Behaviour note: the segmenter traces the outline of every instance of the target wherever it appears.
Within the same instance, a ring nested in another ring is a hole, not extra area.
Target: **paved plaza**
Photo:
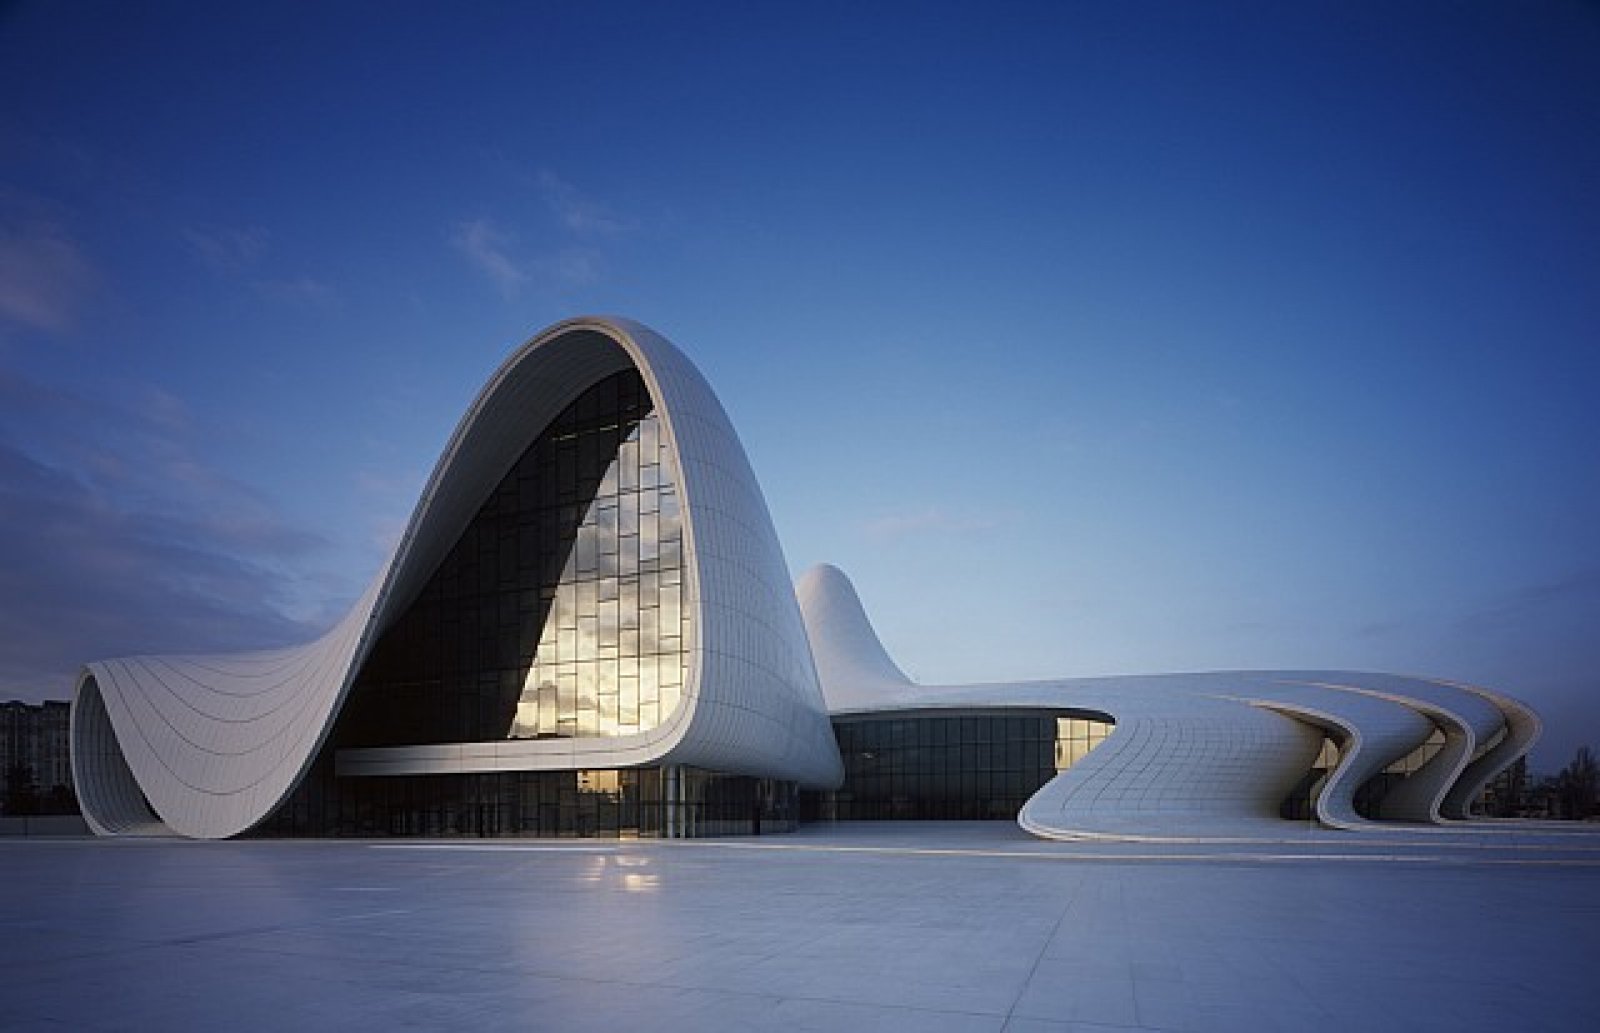
[[[783,1030],[1052,1033],[1074,1030],[1583,1030],[1600,1028],[1600,835],[1552,832],[1463,841],[1418,831],[1211,844],[1043,843],[1007,824],[867,824],[808,828],[795,835],[696,841],[229,841],[0,840],[0,951],[5,971],[0,1030],[412,1030]]]

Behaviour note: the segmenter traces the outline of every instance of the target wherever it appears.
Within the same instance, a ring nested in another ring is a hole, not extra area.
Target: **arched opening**
[[[82,813],[92,829],[101,835],[157,835],[171,832],[155,813],[140,789],[119,744],[94,674],[86,674],[82,678],[74,701],[71,721],[71,759],[74,781]]]

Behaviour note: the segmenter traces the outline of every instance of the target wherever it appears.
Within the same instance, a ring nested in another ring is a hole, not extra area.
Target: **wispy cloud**
[[[601,270],[601,258],[597,252],[580,248],[565,248],[549,258],[537,262],[535,267],[543,272],[545,281],[569,288],[586,286],[599,281]]]
[[[380,499],[415,498],[418,494],[422,478],[418,471],[408,470],[401,472],[390,470],[363,469],[355,472],[354,481],[357,489],[367,496]]]
[[[516,242],[512,236],[486,219],[477,219],[457,224],[452,230],[451,242],[467,259],[490,279],[505,297],[511,298],[530,280],[530,272],[510,253]]]
[[[545,255],[520,256],[517,237],[486,218],[456,224],[451,235],[452,244],[481,272],[487,276],[505,298],[510,299],[533,287],[568,289],[586,286],[599,279],[600,257],[594,249],[581,246],[563,246]]]
[[[254,264],[265,251],[269,239],[267,231],[260,227],[228,227],[184,228],[180,235],[192,254],[203,264],[220,273],[236,273]]]
[[[153,427],[162,429],[172,434],[188,434],[192,429],[192,415],[188,404],[181,398],[159,387],[147,386],[142,389],[132,393],[126,403],[138,418],[148,422]]]
[[[1458,632],[1469,635],[1482,635],[1486,630],[1513,626],[1524,622],[1548,624],[1554,614],[1582,614],[1589,624],[1600,624],[1600,567],[1587,566],[1578,568],[1561,577],[1523,586],[1505,593],[1491,604],[1464,616],[1458,624]]]
[[[262,299],[277,303],[306,307],[322,307],[337,300],[337,293],[332,285],[321,279],[302,273],[278,274],[267,257],[271,236],[268,230],[259,226],[234,227],[226,226],[189,227],[180,231],[180,236],[193,256],[216,275],[246,286]]]
[[[883,515],[870,520],[863,526],[867,536],[880,541],[894,541],[922,535],[963,534],[989,530],[999,526],[999,521],[991,517],[987,518],[951,513],[937,506],[931,506],[923,509]]]
[[[19,224],[0,224],[0,317],[36,329],[59,333],[70,329],[74,324],[80,306],[93,288],[96,278],[92,267],[75,241],[58,225],[48,222],[23,222]]]
[[[127,390],[119,401],[91,398],[0,371],[0,599],[6,600],[7,633],[0,637],[0,695],[63,694],[78,666],[90,659],[133,652],[212,651],[277,645],[306,638],[326,624],[349,593],[312,568],[327,540],[287,520],[262,493],[206,462],[198,449],[205,431],[180,398],[156,388]]]
[[[636,224],[547,169],[531,174],[514,170],[513,179],[525,189],[531,186],[543,203],[548,217],[534,220],[537,231],[519,233],[498,220],[482,217],[453,224],[449,234],[450,243],[509,300],[528,290],[570,290],[595,284],[602,278],[607,248],[636,229]]]
[[[633,224],[610,210],[604,205],[580,192],[577,188],[548,169],[538,171],[536,183],[546,204],[565,229],[580,238],[611,237],[630,231]]]
[[[331,285],[309,276],[301,276],[285,279],[258,279],[251,283],[258,294],[269,299],[304,306],[322,306],[335,302],[337,295]]]
[[[407,525],[409,515],[421,493],[424,477],[423,471],[415,469],[366,469],[356,471],[354,482],[363,499],[363,509],[369,514],[370,542],[378,551],[387,554],[397,546]]]

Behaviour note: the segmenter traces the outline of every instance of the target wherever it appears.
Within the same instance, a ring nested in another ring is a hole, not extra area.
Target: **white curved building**
[[[851,583],[838,569],[823,565],[806,573],[798,589],[814,656],[845,755],[846,783],[832,798],[835,816],[866,817],[993,817],[1011,810],[1025,829],[1048,838],[1201,839],[1287,835],[1295,817],[1328,828],[1357,831],[1394,823],[1453,831],[1462,829],[1469,806],[1493,777],[1527,752],[1539,734],[1539,719],[1521,703],[1482,689],[1426,679],[1367,673],[1318,671],[1246,671],[1109,677],[957,686],[916,686],[897,667],[877,639]],[[949,791],[952,774],[965,778],[975,768],[977,790]],[[1014,722],[1004,734],[983,728],[998,721]],[[1010,731],[1017,720],[1034,722],[1035,730]],[[950,730],[961,721],[959,742]]]
[[[73,708],[74,773],[85,816],[102,833],[167,829],[190,836],[225,838],[260,826],[290,833],[579,831],[618,825],[606,807],[629,808],[644,831],[713,830],[763,808],[781,822],[793,810],[794,787],[836,784],[840,764],[784,561],[753,472],[719,402],[694,367],[672,345],[643,326],[617,319],[578,319],[550,328],[517,351],[491,378],[454,432],[392,557],[351,613],[322,639],[297,649],[230,657],[137,657],[90,664],[80,676]]]
[[[803,802],[824,817],[1010,817],[1042,836],[1217,836],[1282,831],[1286,815],[1353,830],[1387,820],[1434,825],[1461,821],[1483,786],[1533,744],[1539,721],[1525,706],[1480,689],[1412,678],[1335,672],[1239,672],[943,687],[914,686],[882,649],[848,580],[831,566],[810,571],[795,594],[755,476],[720,404],[694,367],[664,338],[628,320],[585,317],[547,329],[512,355],[474,401],[446,448],[394,553],[351,613],[320,640],[295,649],[232,656],[136,657],[90,663],[80,676],[72,709],[73,769],[85,817],[99,834],[177,833],[185,835],[586,834],[696,835],[795,825]]]

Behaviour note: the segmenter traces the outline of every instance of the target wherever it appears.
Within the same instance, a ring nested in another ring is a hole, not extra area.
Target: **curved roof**
[[[1340,758],[1314,791],[1315,813],[1324,827],[1372,828],[1354,804],[1360,785],[1438,735],[1441,747],[1383,798],[1380,818],[1454,829],[1486,782],[1525,753],[1539,734],[1538,717],[1517,701],[1471,686],[1395,675],[1330,671],[1243,671],[928,687],[912,682],[885,651],[846,575],[820,566],[792,587],[756,478],[720,403],[693,365],[663,337],[627,319],[588,317],[557,324],[523,345],[490,378],[454,431],[395,550],[351,611],[323,637],[297,648],[227,656],[133,657],[90,663],[80,677],[72,715],[73,771],[86,818],[102,834],[171,830],[200,838],[236,835],[265,819],[290,795],[320,751],[371,648],[412,603],[488,496],[544,428],[581,393],[608,375],[637,368],[654,402],[683,508],[684,590],[693,628],[682,703],[655,728],[621,736],[385,746],[340,752],[340,774],[479,772],[680,764],[830,787],[843,775],[828,715],[929,708],[1052,707],[1108,715],[1117,726],[1104,743],[1044,786],[1023,808],[1018,822],[1038,835],[1164,837],[1284,834],[1278,808],[1331,737]]]
[[[103,834],[164,826],[186,835],[212,838],[239,834],[267,817],[296,786],[325,740],[356,675],[376,640],[409,606],[497,483],[549,422],[590,385],[630,366],[639,370],[654,401],[676,470],[684,515],[685,589],[694,629],[683,701],[657,728],[627,736],[410,747],[398,760],[439,772],[620,766],[676,762],[732,773],[793,779],[807,785],[835,785],[842,771],[783,557],[753,472],[722,407],[698,371],[672,344],[644,326],[624,319],[592,316],[559,323],[524,344],[490,378],[453,433],[393,554],[349,614],[325,636],[300,648],[231,656],[137,657],[91,663],[80,678],[73,711],[73,764],[87,820]]]
[[[1315,793],[1316,818],[1325,827],[1360,830],[1382,825],[1358,814],[1354,797],[1362,784],[1443,732],[1445,742],[1432,759],[1392,788],[1383,801],[1381,817],[1452,830],[1482,786],[1529,749],[1538,733],[1537,718],[1522,704],[1487,690],[1429,679],[1375,673],[1328,671],[1237,671],[1088,678],[968,685],[917,685],[889,659],[846,575],[829,565],[803,575],[798,592],[826,698],[835,715],[886,711],[1008,707],[1048,708],[1104,714],[1116,723],[1104,742],[1040,789],[1021,809],[1019,824],[1044,837],[1191,838],[1285,836],[1295,827],[1280,817],[1280,805],[1312,768],[1326,736],[1339,744],[1339,760]]]

